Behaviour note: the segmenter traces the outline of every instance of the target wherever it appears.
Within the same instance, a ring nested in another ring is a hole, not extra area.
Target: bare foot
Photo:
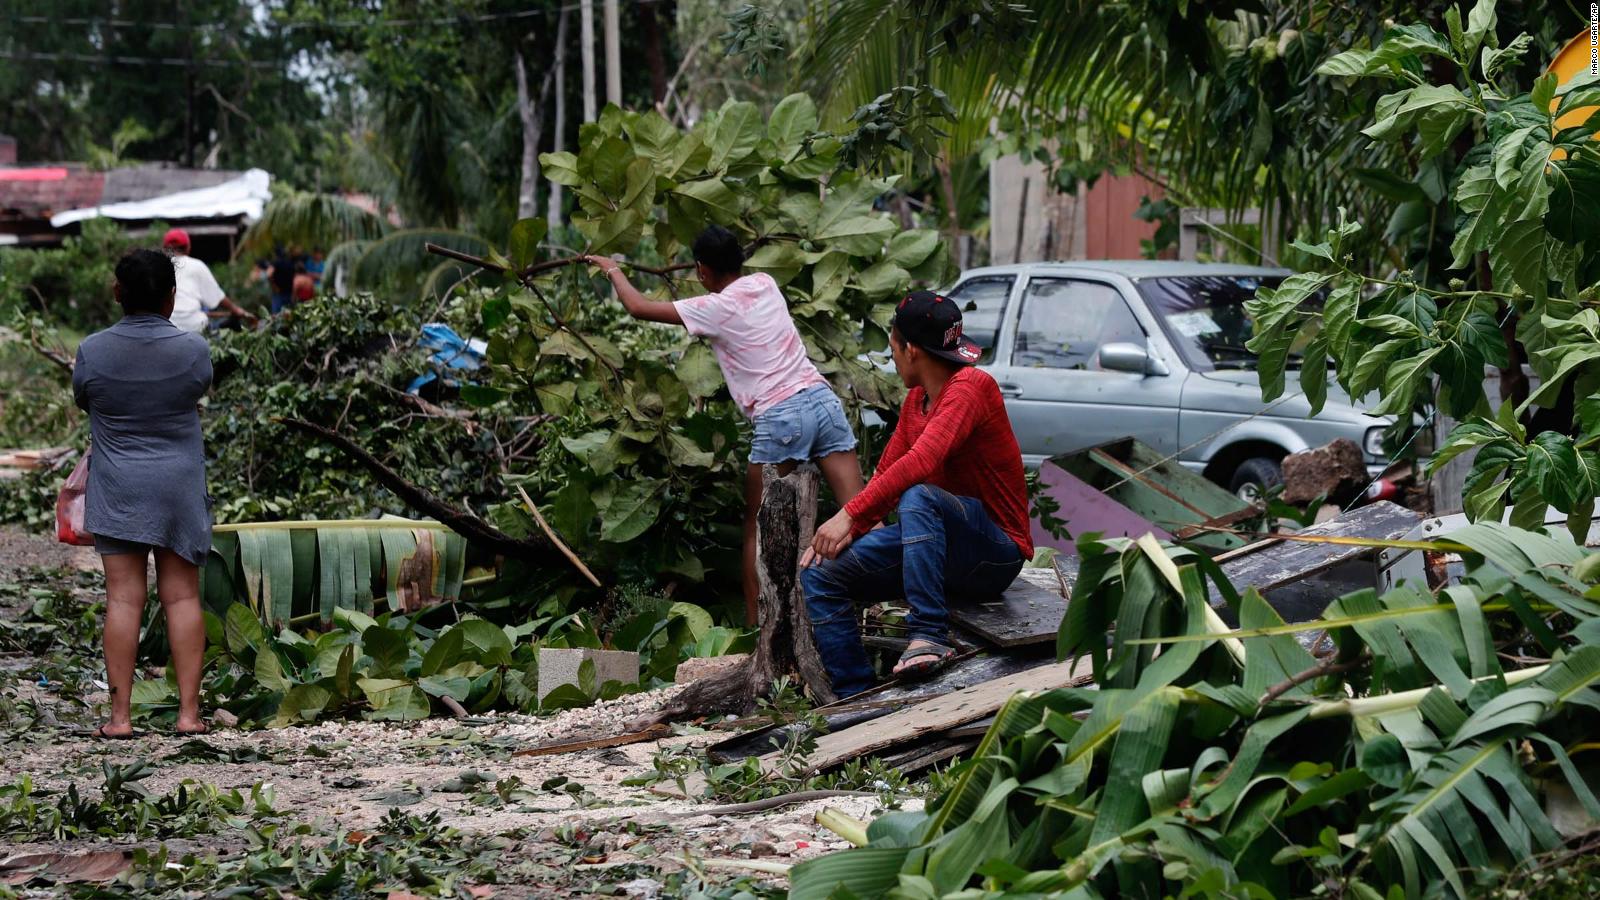
[[[176,723],[175,730],[178,735],[203,735],[209,733],[210,727],[197,714],[193,716],[186,716],[180,715]]]

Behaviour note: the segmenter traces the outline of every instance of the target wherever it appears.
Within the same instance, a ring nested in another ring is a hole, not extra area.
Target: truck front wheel
[[[1276,460],[1265,457],[1252,457],[1241,462],[1235,470],[1229,484],[1229,489],[1246,502],[1253,503],[1261,502],[1264,498],[1268,488],[1282,484],[1283,478],[1281,464]]]

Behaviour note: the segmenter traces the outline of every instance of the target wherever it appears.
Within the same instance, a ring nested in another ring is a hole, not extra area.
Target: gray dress
[[[210,387],[212,371],[207,342],[201,335],[184,332],[162,316],[133,314],[86,338],[79,346],[73,377],[74,401],[91,416],[92,446],[85,502],[85,529],[104,538],[170,549],[193,564],[203,565],[211,543],[202,435],[196,404]]]

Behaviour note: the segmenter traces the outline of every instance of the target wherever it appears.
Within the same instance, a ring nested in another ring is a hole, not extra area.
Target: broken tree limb
[[[707,815],[736,815],[751,814],[800,803],[810,802],[815,800],[849,796],[861,796],[876,797],[876,793],[867,791],[827,789],[794,792],[749,802],[691,810],[678,814],[678,818]]]
[[[410,482],[345,435],[314,423],[292,418],[276,418],[277,422],[316,437],[344,451],[372,473],[376,480],[410,506],[430,516],[476,545],[502,555],[524,559],[550,557],[554,548],[547,542],[515,538],[500,531],[471,513],[452,507],[425,489]]]
[[[526,508],[539,526],[554,545],[574,566],[582,574],[597,588],[602,587],[601,582],[576,554],[565,544],[548,524],[523,487],[519,484],[516,489]]]
[[[732,713],[743,714],[753,710],[757,698],[767,695],[774,681],[784,675],[796,675],[819,704],[835,701],[828,676],[815,646],[799,577],[802,550],[815,529],[819,474],[815,466],[806,463],[780,479],[772,476],[770,466],[758,515],[759,635],[755,652],[741,664],[693,682],[661,708],[630,723],[629,730],[637,730],[691,716]]]

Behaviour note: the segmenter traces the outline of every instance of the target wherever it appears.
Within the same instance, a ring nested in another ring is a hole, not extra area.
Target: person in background
[[[861,490],[862,478],[856,440],[838,397],[810,360],[775,279],[765,273],[743,274],[744,251],[732,232],[714,224],[701,232],[692,245],[697,275],[707,294],[674,302],[650,301],[629,282],[614,259],[598,255],[586,259],[605,273],[628,313],[639,320],[680,325],[710,343],[735,404],[753,421],[754,432],[746,481],[743,576],[748,621],[757,619],[756,518],[763,492],[763,467],[776,465],[779,476],[790,473],[800,462],[816,461],[839,503],[847,503]]]
[[[267,273],[267,277],[271,298],[271,314],[277,315],[292,305],[295,270],[295,265],[292,257],[283,247],[279,245]]]
[[[816,532],[801,579],[817,649],[840,700],[870,688],[875,673],[862,645],[854,607],[903,596],[910,610],[906,621],[910,641],[892,673],[899,679],[927,678],[947,665],[955,655],[949,639],[947,600],[952,596],[985,600],[1000,597],[1034,553],[1022,459],[998,385],[989,374],[975,367],[982,354],[977,344],[963,335],[960,305],[933,292],[919,291],[906,296],[896,309],[889,341],[894,365],[908,391],[896,428],[868,485]],[[891,511],[899,513],[897,523],[876,528]]]
[[[302,303],[312,300],[316,293],[316,285],[314,280],[307,270],[305,263],[295,263],[295,275],[292,288],[295,303]]]
[[[125,315],[119,322],[82,340],[72,375],[74,401],[89,414],[93,445],[85,501],[84,525],[93,536],[105,570],[107,600],[103,642],[111,705],[110,720],[94,731],[99,738],[132,738],[131,691],[147,586],[147,564],[154,555],[158,595],[164,613],[179,697],[176,731],[187,736],[207,732],[198,705],[206,637],[199,597],[199,570],[211,547],[211,525],[198,403],[211,385],[212,369],[206,340],[173,324],[178,278],[172,259],[160,252],[136,248],[117,262],[113,292]]]
[[[205,332],[210,317],[232,315],[253,326],[258,320],[257,316],[241,307],[227,296],[205,263],[189,255],[191,244],[188,234],[182,229],[174,228],[165,233],[162,246],[171,258],[176,272],[176,291],[171,322],[182,330],[193,333]],[[219,309],[227,311],[218,314]]]
[[[307,273],[311,276],[315,284],[320,288],[325,270],[325,260],[323,251],[318,248],[312,250],[305,264]]]

